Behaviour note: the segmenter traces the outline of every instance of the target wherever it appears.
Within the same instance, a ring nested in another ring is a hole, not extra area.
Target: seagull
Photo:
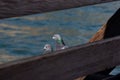
[[[56,41],[56,50],[60,50],[68,48],[68,46],[66,46],[62,38],[59,34],[54,34],[52,38]]]
[[[45,44],[44,49],[44,53],[49,53],[53,51],[53,50],[50,44]]]

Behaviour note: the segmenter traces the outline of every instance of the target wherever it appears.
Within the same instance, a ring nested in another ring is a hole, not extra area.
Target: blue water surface
[[[44,45],[48,43],[55,47],[54,42],[52,39],[53,34],[57,34],[56,33],[60,34],[63,38],[65,42],[69,47],[85,43],[89,41],[89,40],[103,24],[105,24],[107,21],[114,13],[120,6],[120,1],[116,1],[118,2],[114,2],[96,5],[84,7],[77,8],[65,10],[58,11],[46,13],[44,14],[39,14],[21,17],[18,17],[0,20],[0,62],[3,63],[9,61],[15,60],[20,58],[32,56],[41,55],[43,54],[43,49]]]

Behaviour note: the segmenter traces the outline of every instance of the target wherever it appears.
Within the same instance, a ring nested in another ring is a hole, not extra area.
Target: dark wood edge
[[[119,64],[120,64],[120,59],[119,61],[120,53],[119,49],[120,45],[120,37],[117,37],[109,39],[86,44],[77,46],[69,48],[68,49],[55,52],[41,56],[38,56],[20,60],[11,62],[4,64],[0,65],[0,80],[20,80],[33,80],[34,76],[36,79],[37,80],[58,80],[69,80],[77,78],[77,77],[86,75],[90,74],[113,67]],[[22,77],[23,77],[23,79],[19,78]]]
[[[118,0],[22,0],[24,1],[18,0],[0,0],[0,19],[12,17],[14,17],[28,15],[39,13],[49,12],[58,10],[62,10],[66,9],[79,7],[86,6],[90,5],[103,3],[115,1],[120,1]]]

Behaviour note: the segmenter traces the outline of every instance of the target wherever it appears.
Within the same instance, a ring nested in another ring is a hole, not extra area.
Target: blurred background
[[[107,21],[114,13],[119,7],[120,9],[120,1],[116,1],[118,2],[114,2],[102,4],[98,4],[96,5],[83,7],[70,9],[66,10],[57,11],[41,14],[32,15],[28,16],[11,18],[0,20],[0,64],[3,63],[14,60],[26,57],[34,56],[43,54],[43,49],[44,45],[48,43],[55,47],[55,43],[52,39],[53,34],[60,34],[63,38],[66,44],[71,47],[77,45],[87,43],[89,40],[97,31],[103,24],[107,22]]]

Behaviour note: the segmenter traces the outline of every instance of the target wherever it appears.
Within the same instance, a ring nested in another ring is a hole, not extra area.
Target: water
[[[54,46],[54,40],[51,38],[53,34],[57,33],[61,34],[64,39],[65,43],[69,46],[74,46],[76,45],[85,43],[89,41],[93,34],[95,34],[98,29],[108,20],[110,16],[114,14],[114,13],[120,6],[120,1],[116,2],[109,3],[90,6],[84,7],[71,9],[67,10],[57,11],[43,14],[39,14],[28,16],[11,18],[7,19],[0,20],[0,63],[4,63],[5,62],[14,60],[19,59],[25,57],[40,55],[44,54],[43,53],[43,48],[46,43],[48,43]]]

